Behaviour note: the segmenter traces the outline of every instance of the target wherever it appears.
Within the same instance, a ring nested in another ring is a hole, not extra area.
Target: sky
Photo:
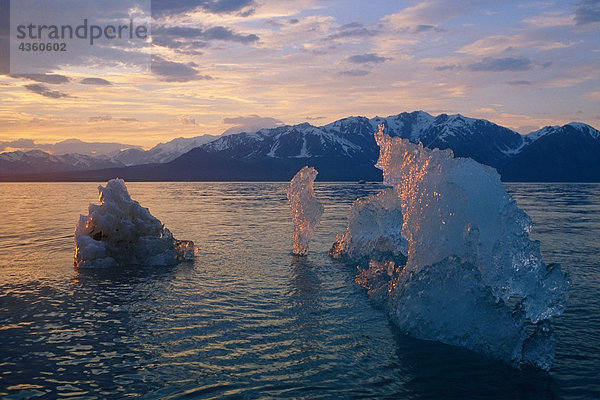
[[[303,123],[322,125],[349,116],[385,116],[420,110],[436,115],[446,113],[486,119],[526,134],[545,126],[580,121],[600,129],[600,0],[562,1],[432,1],[268,0],[156,0],[151,2],[151,53],[151,69],[143,70],[122,62],[119,69],[91,70],[84,60],[70,54],[69,62],[55,62],[36,75],[15,74],[8,66],[7,35],[13,35],[7,13],[8,0],[0,0],[0,41],[0,142],[24,140],[50,144],[74,137],[85,141],[126,143],[149,148],[177,137],[190,137],[252,127]],[[104,47],[107,58],[124,54],[133,60],[136,50]]]

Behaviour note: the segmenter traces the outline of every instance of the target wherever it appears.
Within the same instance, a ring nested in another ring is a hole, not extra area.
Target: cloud
[[[10,12],[10,1],[6,0],[0,0],[0,74],[6,75],[10,75],[10,59],[9,55],[10,51],[10,29],[11,25]]]
[[[178,116],[176,120],[180,123],[186,125],[196,125],[196,121],[195,118],[189,115],[180,115],[182,116]]]
[[[567,27],[573,25],[574,16],[562,10],[560,11],[553,11],[547,12],[528,18],[523,21],[534,28],[550,28]]]
[[[235,13],[244,16],[250,16],[254,11],[254,0],[152,0],[152,10],[153,16],[165,16],[188,13],[198,9],[215,14],[230,14]]]
[[[357,37],[369,37],[377,35],[379,31],[369,29],[365,27],[362,23],[358,22],[354,22],[343,25],[336,30],[338,31],[327,38],[331,40],[339,39]]]
[[[202,35],[205,39],[210,40],[216,40],[236,42],[238,43],[247,44],[255,42],[259,40],[258,36],[254,34],[244,35],[234,33],[231,29],[221,26],[215,26],[204,31]]]
[[[434,68],[436,71],[440,71],[453,70],[458,68],[458,66],[456,65],[440,65],[442,66],[437,66]]]
[[[513,86],[517,86],[530,85],[533,83],[531,81],[525,80],[517,80],[513,81],[507,81],[503,83]]]
[[[574,20],[577,25],[592,24],[590,23],[600,22],[600,0],[582,0],[578,5],[575,11],[575,15]]]
[[[600,91],[592,91],[594,92],[589,92],[585,94],[584,95],[585,98],[592,100],[600,101]]]
[[[216,26],[206,29],[187,27],[173,26],[175,27],[160,27],[153,29],[153,45],[165,47],[172,49],[179,53],[191,55],[199,55],[204,54],[197,49],[208,48],[211,41],[220,41],[231,42],[249,45],[258,41],[259,37],[254,34],[243,34],[237,33],[230,29],[222,26]]]
[[[123,117],[118,119],[121,121],[126,122],[139,122],[139,120],[135,118],[127,117]]]
[[[267,26],[269,26],[275,28],[282,28],[286,26],[287,25],[295,25],[301,22],[298,18],[290,18],[284,21],[280,21],[273,19],[268,19],[263,23]]]
[[[485,6],[485,2],[479,1],[452,1],[431,0],[419,2],[415,5],[404,9],[396,13],[388,15],[383,18],[383,22],[390,27],[400,31],[414,33],[420,33],[433,30],[437,31],[439,25],[453,18],[462,16],[472,12],[478,7]]]
[[[284,24],[275,20],[271,19],[264,21],[264,25],[276,28],[281,28],[285,26]]]
[[[22,149],[27,149],[35,147],[35,143],[34,140],[30,139],[26,139],[20,138],[20,139],[8,142],[0,142],[0,151],[3,151],[8,148],[19,149],[24,148]]]
[[[511,71],[525,71],[530,69],[533,67],[533,63],[528,58],[522,57],[514,57],[498,58],[486,57],[481,61],[467,66],[470,71],[488,71],[492,72]]]
[[[25,88],[33,92],[41,95],[45,97],[57,99],[59,98],[70,97],[69,95],[63,92],[51,90],[46,86],[42,84],[30,84],[25,86]]]
[[[196,69],[197,64],[192,62],[186,63],[182,63],[169,61],[157,56],[153,56],[152,59],[151,69],[153,74],[158,75],[161,80],[168,82],[185,82],[197,80],[210,80],[214,79],[208,75],[200,75]]]
[[[284,123],[277,119],[269,117],[261,117],[257,115],[248,116],[228,117],[223,119],[222,122],[225,124],[232,124],[239,125],[251,123],[253,124],[260,123],[264,123],[268,125],[280,125]]]
[[[520,126],[515,129],[518,133],[522,134],[526,134],[531,133],[540,129],[540,127],[535,125],[522,125],[524,126]]]
[[[24,74],[20,75],[15,75],[15,77],[24,78],[32,80],[37,82],[53,84],[60,84],[69,82],[71,80],[66,76],[58,74]]]
[[[320,116],[312,117],[308,116],[304,118],[306,119],[305,120],[309,121],[314,120],[322,120],[327,118],[324,116]]]
[[[224,134],[231,134],[243,132],[255,132],[263,128],[272,128],[283,125],[283,121],[269,117],[261,117],[257,115],[251,115],[249,116],[240,116],[231,118],[224,118],[222,122],[229,125],[236,125],[224,131]]]
[[[508,35],[494,35],[482,38],[460,48],[457,52],[477,56],[484,56],[505,55],[510,52],[518,50],[529,52],[533,50],[549,51],[567,48],[575,43],[563,39],[559,40],[555,40],[547,34],[534,33],[532,30],[529,34]]]
[[[420,24],[415,27],[413,31],[415,33],[421,33],[433,30],[436,31],[442,31],[441,29],[433,25],[425,24]]]
[[[366,53],[368,54],[357,55],[351,56],[347,58],[347,61],[354,63],[360,64],[365,63],[380,63],[385,61],[389,59],[384,57],[379,56],[374,53]]]
[[[236,33],[230,29],[222,26],[215,26],[207,29],[203,29],[186,27],[161,27],[153,29],[153,40],[168,47],[167,42],[173,40],[189,39],[214,40],[234,42],[245,44],[249,44],[258,41],[259,37],[254,34],[245,35]]]
[[[88,118],[88,122],[101,122],[108,121],[112,120],[112,117],[109,115],[103,115],[101,116],[93,116]]]
[[[178,53],[197,56],[203,54],[203,52],[197,49],[208,47],[210,45],[206,42],[200,41],[188,41],[186,42],[178,40],[170,40],[161,38],[159,39],[153,39],[153,45],[156,45],[169,48],[173,50]]]
[[[371,71],[356,69],[352,69],[354,70],[347,70],[339,72],[340,75],[355,76],[364,76],[369,74],[370,72]]]
[[[112,83],[104,79],[100,78],[84,78],[79,82],[82,84],[90,85],[94,85],[107,86],[112,85]]]

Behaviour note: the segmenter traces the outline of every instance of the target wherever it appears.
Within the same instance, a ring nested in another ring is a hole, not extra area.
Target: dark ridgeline
[[[560,127],[555,127],[553,131],[541,137],[510,159],[500,170],[503,180],[508,181],[541,182],[600,182],[600,132],[586,125],[580,124],[570,124]]]
[[[453,150],[457,157],[470,157],[499,171],[504,181],[600,181],[600,132],[585,124],[573,123],[560,127],[548,127],[525,136],[485,120],[443,114],[436,117],[420,111],[382,118],[349,117],[318,128],[305,123],[225,136],[195,148],[166,163],[153,163],[126,167],[113,159],[97,160],[73,156],[51,156],[41,152],[27,160],[24,152],[21,157],[0,155],[0,181],[104,181],[116,177],[131,181],[289,181],[302,166],[314,166],[319,172],[318,181],[381,181],[381,172],[373,166],[378,157],[378,148],[373,138],[377,125],[383,123],[388,134],[423,143],[427,147]],[[152,160],[149,154],[144,160]]]

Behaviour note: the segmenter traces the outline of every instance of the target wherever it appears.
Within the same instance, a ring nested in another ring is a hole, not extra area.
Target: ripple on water
[[[556,398],[577,399],[600,398],[600,360],[597,294],[600,287],[600,239],[600,185],[585,186],[509,185],[508,190],[537,223],[532,235],[541,241],[546,262],[560,261],[572,276],[574,284],[568,310],[555,324],[558,338],[557,357],[550,374],[509,368],[456,348],[405,337],[392,326],[385,315],[370,304],[365,293],[353,283],[355,270],[325,256],[336,234],[344,231],[347,208],[354,198],[379,191],[378,185],[316,184],[316,194],[325,205],[322,223],[311,243],[308,258],[291,257],[291,225],[285,191],[287,183],[229,184],[205,183],[143,183],[129,185],[131,195],[165,223],[177,237],[191,238],[201,244],[197,260],[170,268],[139,268],[123,271],[73,271],[73,231],[77,216],[96,200],[96,184],[23,185],[0,191],[0,211],[10,201],[12,213],[3,216],[0,252],[0,396],[19,398],[47,397],[120,398],[131,396],[154,398],[358,398],[453,399]],[[45,198],[49,213],[35,215],[38,203],[17,200],[30,190]]]

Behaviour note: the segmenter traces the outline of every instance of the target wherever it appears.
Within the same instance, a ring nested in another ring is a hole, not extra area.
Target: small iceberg
[[[318,173],[316,169],[312,167],[305,166],[293,177],[286,193],[291,207],[294,222],[293,245],[293,251],[295,255],[306,255],[309,242],[319,224],[324,210],[323,206],[316,197],[314,191],[314,181]]]
[[[136,201],[132,200],[122,179],[112,179],[104,186],[98,186],[100,205],[90,204],[88,215],[81,215],[75,230],[75,246],[74,265],[79,268],[100,268],[136,265],[172,265],[185,260],[192,260],[198,250],[192,241],[177,240],[167,228],[145,208]]]
[[[514,365],[528,364],[546,370],[552,365],[556,341],[549,321],[565,310],[569,280],[557,264],[546,265],[542,261],[539,242],[528,239],[533,222],[506,192],[496,171],[467,158],[455,158],[451,150],[429,149],[405,139],[387,136],[381,125],[374,137],[380,148],[380,156],[376,166],[383,170],[384,184],[392,187],[372,196],[355,201],[350,210],[347,231],[334,245],[330,252],[333,257],[351,260],[361,266],[355,281],[365,288],[372,299],[387,310],[392,320],[403,332],[414,337],[463,347]]]
[[[341,238],[338,237],[336,242],[328,254],[334,258],[358,261],[368,264],[371,259],[378,261],[386,261],[391,260],[404,263],[406,259],[408,243],[401,233],[400,228],[403,224],[403,219],[400,200],[395,189],[387,188],[375,195],[355,200],[348,213],[348,228]]]

